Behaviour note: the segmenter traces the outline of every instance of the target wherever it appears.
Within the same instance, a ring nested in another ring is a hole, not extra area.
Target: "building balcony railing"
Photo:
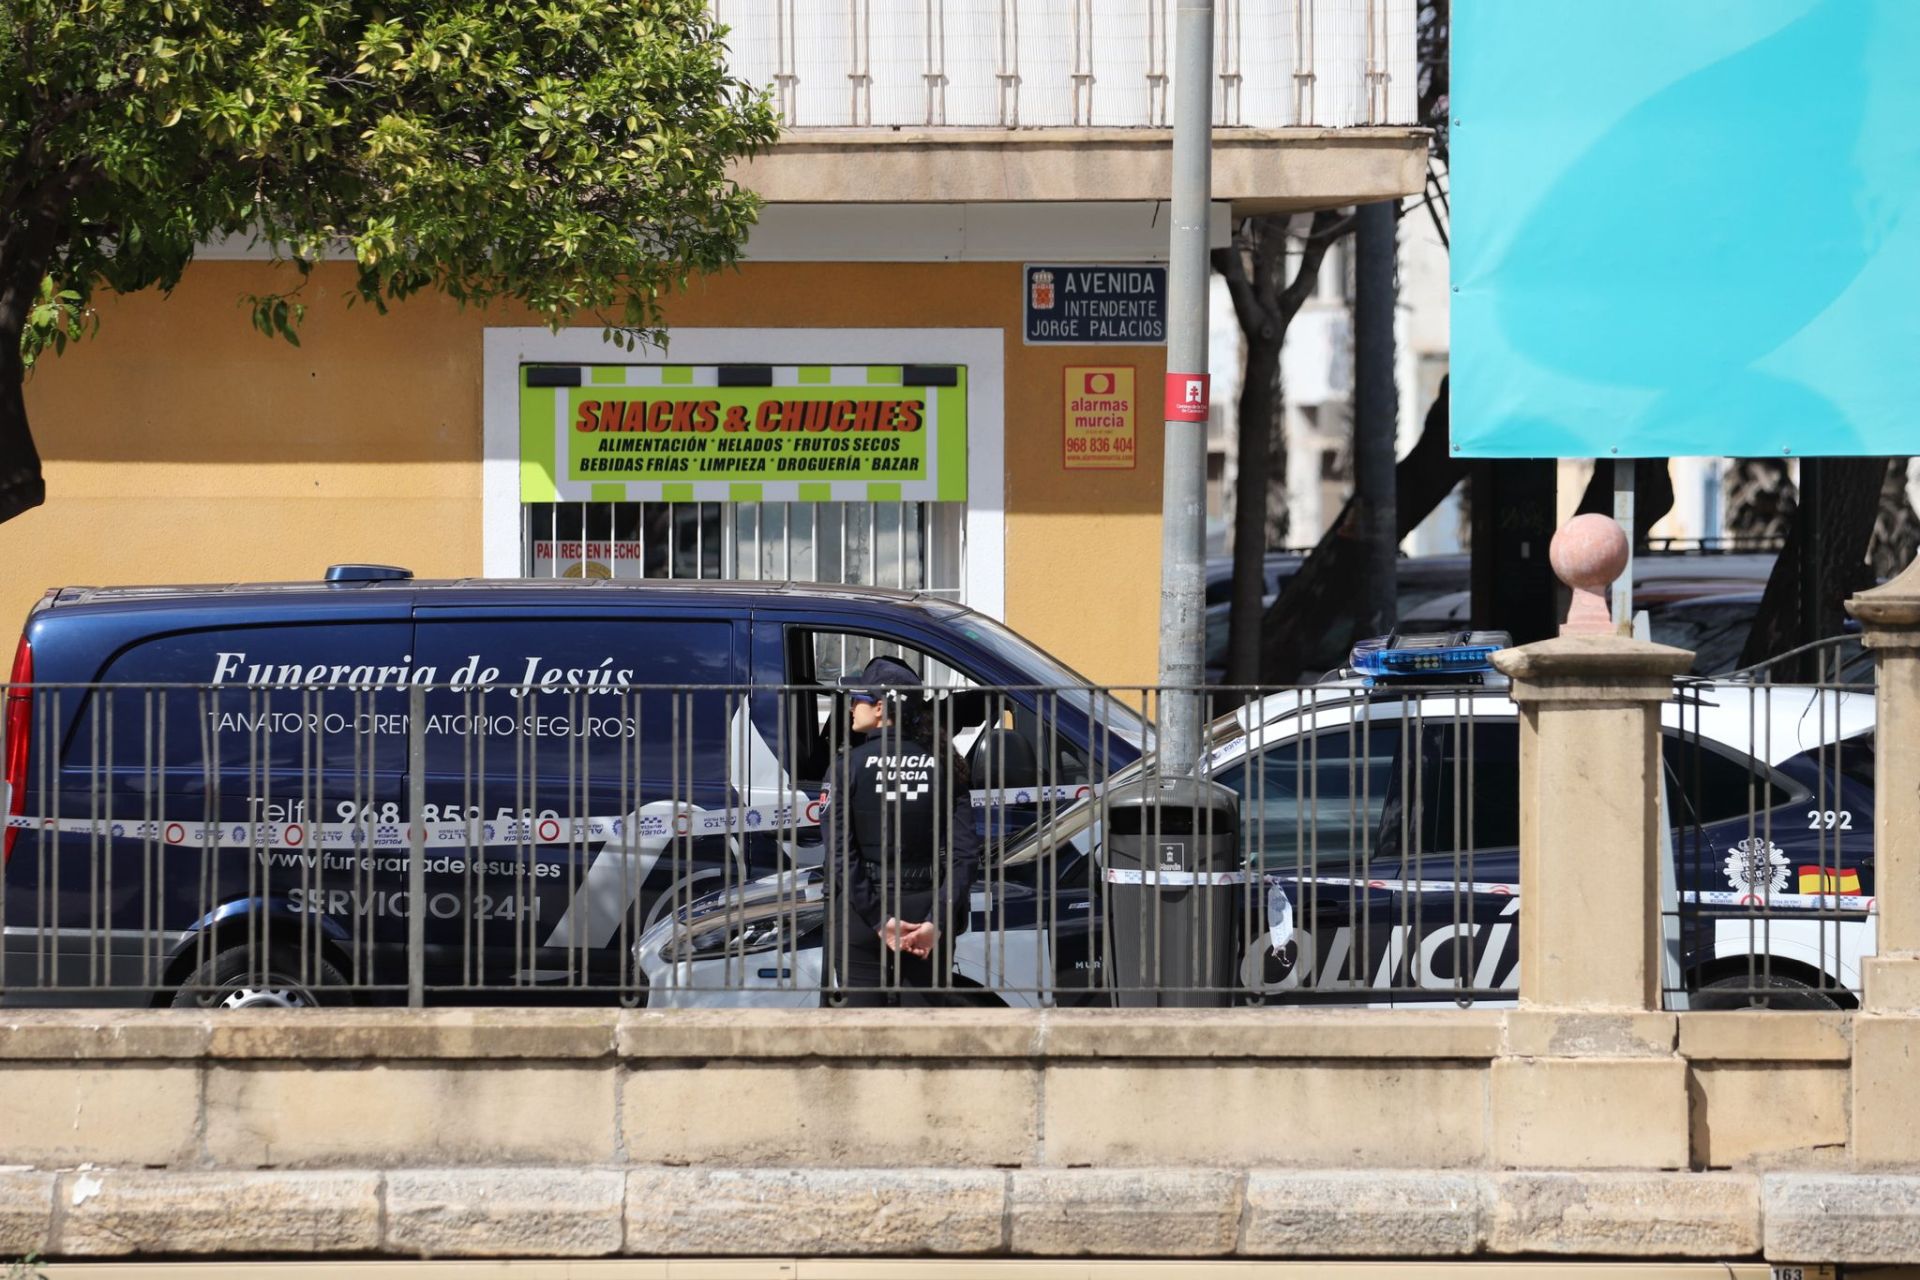
[[[938,128],[1170,127],[1171,123],[1175,0],[712,0],[719,20],[728,26],[735,72],[772,90],[777,109],[788,128]],[[1417,122],[1416,0],[1216,0],[1213,115],[1215,127],[1281,128],[1406,125]]]

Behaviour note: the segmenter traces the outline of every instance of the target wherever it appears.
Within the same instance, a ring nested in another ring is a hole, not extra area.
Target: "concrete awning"
[[[1047,128],[1043,129],[814,129],[789,131],[771,151],[735,167],[735,177],[771,204],[1137,201],[1168,198],[1171,182],[1171,130],[1160,129]],[[1215,129],[1212,198],[1230,203],[1236,214],[1308,210],[1410,196],[1425,189],[1428,130],[1408,127]]]

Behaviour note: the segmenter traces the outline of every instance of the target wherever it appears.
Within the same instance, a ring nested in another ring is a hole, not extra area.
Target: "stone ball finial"
[[[1560,634],[1612,634],[1615,629],[1608,606],[1607,589],[1624,572],[1629,560],[1629,539],[1618,523],[1605,515],[1590,513],[1574,517],[1553,536],[1549,550],[1550,563],[1557,577],[1573,590],[1572,601]]]

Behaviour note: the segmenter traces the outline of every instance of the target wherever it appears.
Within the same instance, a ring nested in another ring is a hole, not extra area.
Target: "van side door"
[[[458,986],[607,985],[632,981],[631,944],[660,911],[751,875],[736,839],[709,827],[732,803],[727,746],[729,719],[745,713],[746,692],[735,657],[744,650],[745,620],[722,611],[554,603],[421,608],[416,647],[442,678],[427,700],[427,815],[450,838],[428,877],[435,918],[429,956],[442,981]]]

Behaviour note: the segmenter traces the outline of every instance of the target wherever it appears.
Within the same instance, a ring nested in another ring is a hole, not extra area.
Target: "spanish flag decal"
[[[1860,891],[1859,875],[1856,869],[1803,865],[1798,868],[1798,892],[1805,895],[1858,895]]]

